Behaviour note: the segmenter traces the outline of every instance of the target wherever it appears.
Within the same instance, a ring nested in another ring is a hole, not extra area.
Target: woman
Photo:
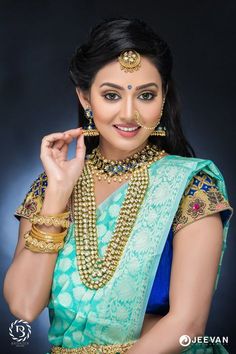
[[[183,135],[180,123],[180,115],[172,75],[172,57],[168,45],[143,22],[137,19],[114,18],[103,21],[91,31],[88,41],[77,49],[70,64],[70,76],[75,86],[79,101],[79,128],[45,136],[42,141],[41,155],[44,171],[33,183],[23,202],[15,212],[20,221],[20,236],[12,264],[7,273],[4,286],[4,295],[14,316],[31,321],[47,306],[49,310],[50,326],[48,337],[52,347],[49,353],[126,353],[133,354],[194,352],[202,348],[201,353],[227,353],[223,345],[210,343],[191,343],[191,339],[204,334],[213,293],[217,287],[230,219],[233,211],[228,201],[224,178],[215,164],[210,160],[196,158],[193,150]],[[67,160],[68,146],[75,137],[77,142],[75,159]]]

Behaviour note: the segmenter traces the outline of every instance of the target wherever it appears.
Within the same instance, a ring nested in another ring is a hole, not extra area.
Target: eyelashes
[[[105,100],[111,101],[115,101],[119,100],[119,95],[118,94],[113,92],[108,92],[110,93],[107,93],[103,95],[101,96],[103,96]],[[151,92],[145,92],[141,94],[138,97],[145,95],[146,95],[146,98],[141,98],[142,101],[150,101],[154,99],[157,95]],[[116,98],[113,97],[117,95],[118,99]],[[108,98],[109,96],[110,98]],[[113,98],[111,98],[112,96]]]

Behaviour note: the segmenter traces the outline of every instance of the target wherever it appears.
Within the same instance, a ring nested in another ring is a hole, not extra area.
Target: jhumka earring
[[[167,135],[166,131],[166,127],[164,126],[158,126],[158,128],[156,125],[157,129],[156,129],[149,135],[154,136],[165,136]],[[161,112],[161,114],[159,118],[158,125],[160,124],[160,122],[163,112],[164,105],[165,101],[165,97],[164,96]]]
[[[150,135],[153,136],[166,136],[166,128],[165,126],[161,127],[163,126],[159,126],[158,128],[153,131]]]
[[[85,110],[85,115],[89,122],[88,126],[83,129],[83,135],[86,136],[99,136],[99,134],[98,130],[97,130],[93,120],[93,113],[91,109],[90,109],[88,105],[87,108]]]

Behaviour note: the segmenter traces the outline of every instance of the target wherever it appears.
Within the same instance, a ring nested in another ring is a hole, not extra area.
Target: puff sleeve
[[[30,218],[31,216],[35,214],[41,210],[46,188],[48,183],[47,180],[47,176],[45,172],[43,172],[33,182],[22,203],[18,206],[14,214],[14,215],[19,221],[21,217]]]
[[[200,171],[192,178],[185,191],[182,197],[177,211],[172,225],[173,234],[175,235],[177,231],[189,224],[195,221],[212,214],[219,212],[222,220],[223,225],[230,219],[233,213],[233,209],[217,187],[215,179],[204,172]]]

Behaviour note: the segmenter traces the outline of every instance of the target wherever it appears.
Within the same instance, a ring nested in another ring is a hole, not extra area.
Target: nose
[[[126,122],[134,122],[134,105],[132,99],[132,97],[128,96],[123,100],[121,109],[120,114],[120,119],[121,119]]]

